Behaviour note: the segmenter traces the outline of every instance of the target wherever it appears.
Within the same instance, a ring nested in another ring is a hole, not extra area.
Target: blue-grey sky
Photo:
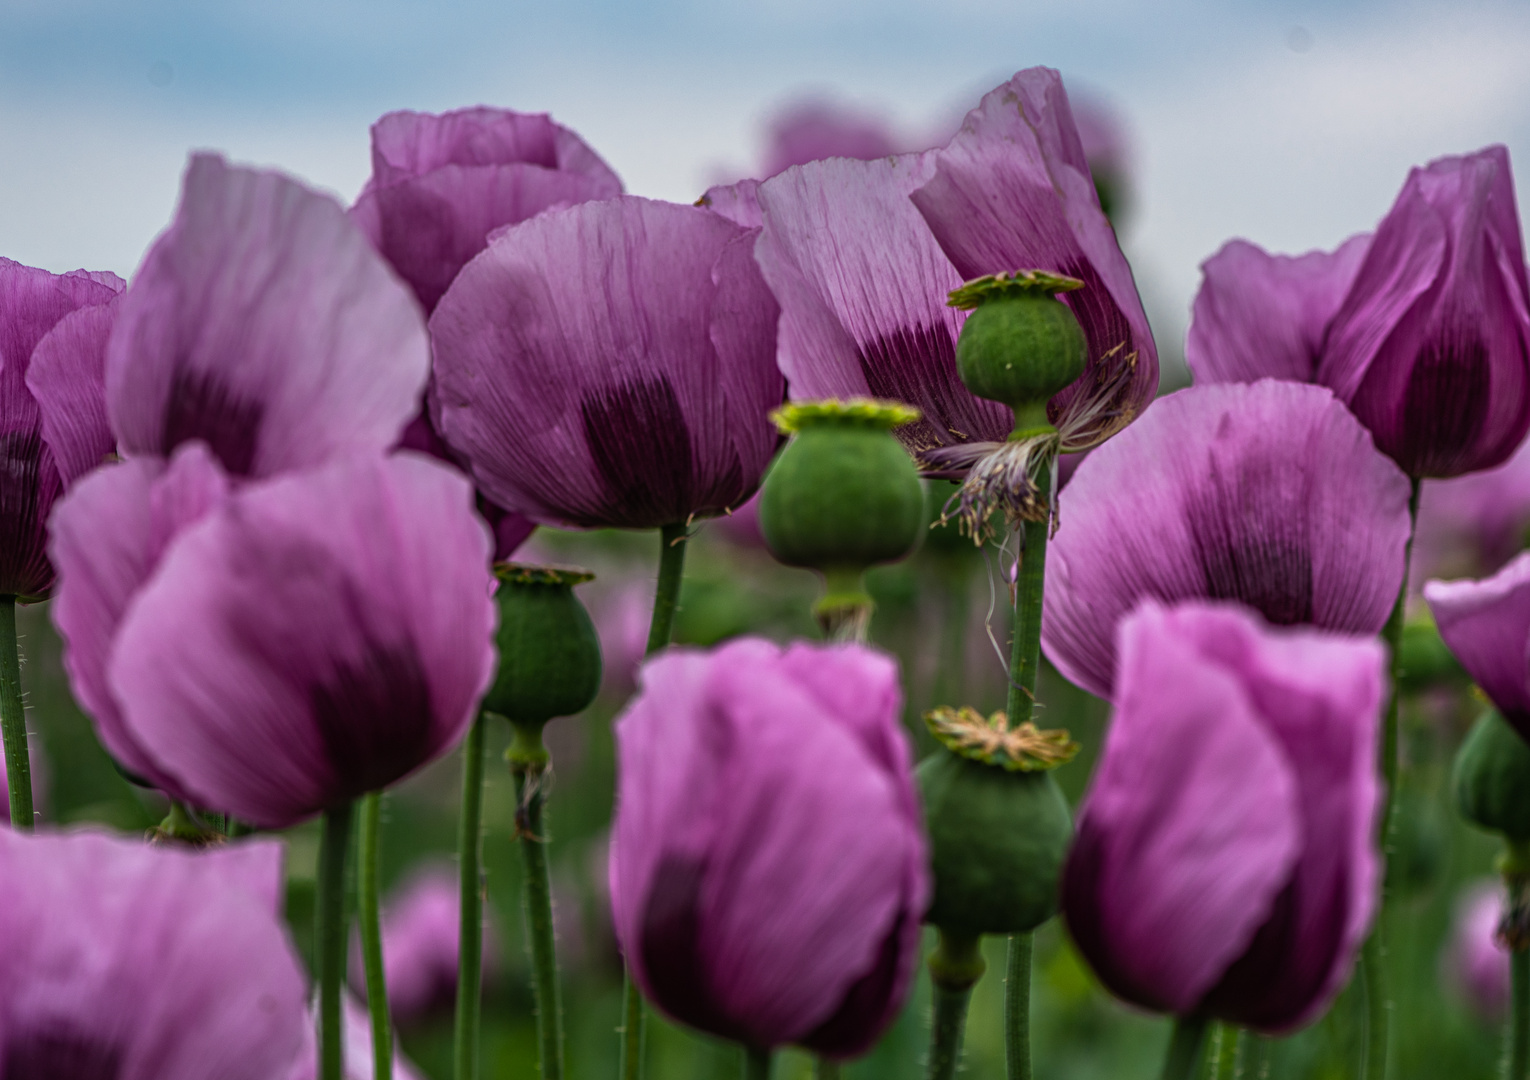
[[[172,211],[186,150],[216,147],[237,160],[279,166],[349,200],[368,174],[367,125],[390,108],[437,110],[482,103],[549,112],[587,137],[639,194],[690,201],[720,173],[746,173],[759,154],[759,122],[784,100],[817,92],[883,113],[912,139],[940,124],[1018,68],[1045,63],[1118,105],[1134,135],[1138,198],[1125,238],[1162,336],[1179,334],[1202,259],[1235,234],[1283,251],[1332,245],[1383,215],[1411,165],[1497,141],[1508,143],[1524,176],[1530,164],[1530,8],[1510,2],[1249,2],[1086,0],[753,0],[565,0],[532,4],[492,0],[0,0],[0,254],[58,271],[80,266],[128,273]]]

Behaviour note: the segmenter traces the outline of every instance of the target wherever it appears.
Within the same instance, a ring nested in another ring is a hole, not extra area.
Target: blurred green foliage
[[[1475,709],[1451,674],[1443,684],[1414,682],[1404,710],[1406,767],[1391,886],[1398,895],[1386,930],[1396,996],[1393,1076],[1400,1080],[1470,1080],[1496,1076],[1500,1033],[1474,1016],[1439,982],[1440,956],[1461,885],[1491,872],[1497,844],[1462,824],[1451,807],[1448,780],[1451,758]],[[615,1075],[621,970],[604,911],[604,841],[611,811],[615,763],[611,730],[624,691],[609,688],[583,716],[553,721],[546,734],[556,769],[549,811],[571,1078],[605,1080]],[[869,575],[877,606],[872,637],[901,658],[908,697],[907,728],[917,743],[926,738],[917,717],[936,704],[972,705],[986,713],[1003,705],[1005,684],[997,646],[1007,640],[1008,595],[997,554],[943,536],[925,544],[912,559]],[[1167,1020],[1124,1008],[1102,991],[1054,918],[1037,935],[1033,1042],[1038,1075],[1049,1080],[1146,1080],[1157,1075],[1169,1031]],[[41,806],[48,822],[94,823],[129,832],[145,831],[163,815],[164,802],[118,775],[71,697],[45,603],[22,610],[24,679],[48,774]],[[495,1080],[536,1078],[534,1025],[519,907],[520,869],[512,844],[513,784],[500,758],[510,733],[501,723],[490,728],[485,853],[490,910],[501,943],[485,998],[483,1076]],[[819,586],[809,572],[780,568],[761,549],[732,544],[704,525],[692,545],[677,625],[678,641],[706,645],[746,631],[778,638],[817,636],[809,611]],[[453,859],[460,760],[453,754],[400,785],[384,802],[383,877],[391,885],[422,861]],[[1353,988],[1310,1030],[1274,1042],[1271,1078],[1313,1080],[1355,1075],[1361,1002]],[[658,540],[655,534],[543,532],[525,556],[589,566],[608,583],[623,577],[654,581]],[[1039,687],[1043,726],[1069,728],[1084,749],[1055,775],[1072,805],[1082,797],[1108,725],[1108,707],[1066,683],[1047,666]],[[735,1048],[655,1020],[650,1026],[650,1076],[657,1080],[708,1080],[738,1076]],[[915,1080],[922,1077],[930,990],[922,976],[903,1016],[869,1057],[844,1071],[855,1080]],[[970,1014],[966,1076],[1003,1077],[1002,998],[1003,940],[987,941],[989,972],[975,990]],[[294,943],[305,956],[310,942],[317,827],[290,830],[288,912]],[[431,1078],[450,1078],[452,1020],[446,1011],[402,1032],[403,1049]],[[1451,670],[1422,630],[1408,644],[1418,647],[1418,669]],[[807,1056],[787,1051],[776,1068],[778,1080],[803,1080],[810,1074]]]

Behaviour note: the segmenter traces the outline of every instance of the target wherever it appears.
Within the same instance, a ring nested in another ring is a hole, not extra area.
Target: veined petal
[[[450,165],[473,167],[518,163],[585,176],[603,185],[607,197],[621,192],[621,181],[609,167],[576,133],[554,122],[547,114],[521,113],[504,109],[476,107],[435,115],[404,110],[387,114],[371,127],[374,183],[383,184],[420,176]]]
[[[41,432],[66,487],[85,473],[104,463],[117,444],[107,417],[104,374],[106,349],[117,310],[117,300],[79,309],[63,317],[37,345],[25,374],[26,385],[41,411]]]
[[[1060,524],[1048,559],[1043,641],[1047,654],[1068,678],[1099,696],[1110,697],[1115,678],[1115,624],[1142,599],[1231,599],[1253,608],[1275,625],[1303,624],[1347,633],[1374,634],[1385,624],[1402,583],[1404,546],[1409,532],[1409,482],[1391,461],[1376,451],[1367,432],[1327,389],[1268,379],[1253,383],[1198,386],[1167,396],[1153,405],[1136,425],[1082,462],[1060,501]]]
[[[971,396],[956,374],[955,344],[964,316],[946,305],[947,294],[962,282],[907,196],[932,176],[934,152],[861,162],[841,157],[792,168],[759,186],[757,196],[766,222],[755,255],[782,308],[778,359],[793,399],[868,396],[901,401],[921,409],[922,419],[895,432],[916,453],[955,443],[1002,440],[1014,426],[1010,409]]]
[[[435,411],[443,438],[468,463],[480,488],[492,501],[540,522],[592,527],[650,528],[723,512],[752,495],[779,440],[765,415],[783,398],[783,385],[774,365],[775,301],[747,255],[748,232],[704,209],[625,197],[552,211],[503,231],[460,275],[431,320],[435,357]]]
[[[698,201],[698,205],[717,213],[740,226],[751,229],[762,228],[764,223],[763,212],[758,199],[758,191],[762,181],[747,179],[731,185],[714,185]]]
[[[1251,382],[1266,376],[1304,382],[1315,381],[1328,326],[1352,283],[1372,239],[1368,233],[1352,237],[1332,253],[1314,251],[1298,256],[1273,255],[1245,240],[1232,240],[1201,265],[1203,283],[1196,295],[1185,347],[1186,361],[1198,382]]]
[[[1424,596],[1434,616],[1441,637],[1502,714],[1522,734],[1530,739],[1530,553],[1522,553],[1495,575],[1483,581],[1431,581],[1424,586]]]
[[[471,488],[459,474],[424,457],[400,453],[388,459],[364,457],[245,488],[171,544],[156,575],[133,601],[123,620],[106,674],[130,734],[202,804],[266,827],[286,827],[340,801],[386,787],[448,749],[463,733],[492,674],[494,610],[488,568],[489,538],[471,508]]]
[[[933,172],[910,196],[946,255],[964,279],[1024,269],[1040,269],[1081,279],[1086,287],[1060,296],[1080,320],[1088,342],[1088,366],[1076,382],[1052,398],[1048,412],[1061,428],[1064,418],[1073,418],[1069,449],[1085,449],[1119,431],[1151,402],[1159,384],[1156,347],[1129,267],[1098,200],[1060,75],[1049,68],[1029,68],[985,96],[947,147],[935,153]]]
[[[198,154],[190,159],[176,220],[151,248],[122,302],[106,359],[107,409],[125,455],[167,457],[181,442],[202,438],[231,474],[257,477],[313,466],[350,452],[385,452],[415,413],[428,371],[428,348],[418,306],[335,201],[277,173],[230,167],[216,155]]]

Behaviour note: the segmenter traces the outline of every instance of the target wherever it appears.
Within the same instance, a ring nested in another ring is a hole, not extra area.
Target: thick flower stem
[[[0,734],[3,738],[10,816],[13,828],[30,832],[35,824],[23,699],[21,691],[19,649],[16,630],[16,598],[12,596],[0,597]]]
[[[1191,1080],[1195,1077],[1209,1023],[1205,1017],[1176,1017],[1171,1039],[1160,1076],[1162,1080]]]
[[[981,937],[974,935],[951,933],[941,929],[938,944],[927,960],[934,991],[935,1005],[926,1080],[951,1080],[956,1074],[960,1061],[967,1010],[972,988],[981,977],[986,967],[981,951]]]
[[[1032,1062],[1029,1041],[1029,1016],[1032,967],[1033,933],[1014,934],[1009,937],[1005,992],[1005,1020],[1006,1056],[1009,1080],[1032,1080]]]
[[[318,1029],[320,1065],[319,1080],[343,1080],[343,1025],[342,998],[348,936],[346,922],[346,867],[354,807],[354,803],[346,802],[323,812],[316,901],[316,954],[319,991]]]
[[[372,792],[362,798],[359,837],[359,923],[373,1051],[373,1073],[375,1080],[391,1080],[393,1047],[391,1022],[384,970],[380,915],[379,853],[380,849],[381,793]]]
[[[742,1080],[769,1080],[772,1072],[772,1060],[773,1056],[770,1051],[749,1047],[745,1047],[742,1052],[740,1073]]]
[[[1050,528],[1050,510],[1046,521],[1023,523],[1015,589],[1014,631],[1006,709],[1011,728],[1033,719],[1039,661],[1046,550]],[[1008,1080],[1030,1080],[1032,1073],[1030,1046],[1030,990],[1032,953],[1031,934],[1010,936],[1006,984],[1005,1031]],[[1043,469],[1038,482],[1038,499],[1050,501],[1051,469]]]
[[[512,722],[514,737],[507,756],[515,782],[516,800],[516,836],[521,850],[523,870],[523,900],[537,1012],[541,1073],[543,1080],[560,1080],[563,1076],[562,1015],[557,970],[546,835],[543,814],[549,757],[542,740],[542,725]]]
[[[645,655],[651,655],[668,645],[672,639],[674,618],[677,608],[689,535],[687,526],[682,523],[662,527],[661,533],[661,553],[656,592]],[[631,979],[629,972],[624,972],[623,1015],[620,1050],[620,1075],[623,1080],[640,1080],[644,1072],[644,1008],[640,992]]]
[[[813,1076],[815,1080],[840,1080],[841,1068],[839,1063],[825,1058],[819,1057],[815,1059]]]
[[[1508,1026],[1508,1046],[1506,1080],[1523,1080],[1530,1075],[1530,949],[1516,949],[1510,953],[1511,975],[1511,1007]]]
[[[483,891],[481,877],[482,843],[481,821],[485,716],[480,714],[474,721],[464,745],[462,790],[458,842],[460,881],[459,967],[455,1020],[454,1064],[456,1080],[478,1080],[479,1022],[481,1006],[482,918]]]
[[[1384,719],[1381,754],[1383,790],[1380,818],[1380,844],[1384,859],[1389,854],[1399,773],[1399,719],[1401,667],[1400,649],[1408,590],[1408,573],[1422,482],[1415,477],[1412,482],[1409,506],[1410,528],[1403,555],[1403,575],[1398,597],[1381,636],[1389,651],[1392,689]],[[1392,1005],[1388,983],[1384,929],[1387,892],[1383,890],[1382,907],[1362,952],[1361,966],[1365,983],[1366,1017],[1365,1057],[1362,1076],[1367,1080],[1383,1080],[1387,1076],[1390,1018]]]
[[[1242,1039],[1240,1048],[1238,1080],[1269,1080],[1271,1073],[1273,1043],[1271,1039],[1247,1032]]]
[[[1237,1071],[1239,1050],[1242,1038],[1242,1030],[1233,1025],[1222,1023],[1217,1025],[1214,1037],[1210,1077],[1214,1080],[1235,1080]]]

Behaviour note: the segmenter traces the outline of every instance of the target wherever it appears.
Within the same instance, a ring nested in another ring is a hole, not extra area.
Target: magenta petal
[[[793,106],[774,117],[769,126],[767,147],[762,176],[771,177],[790,167],[833,157],[869,160],[890,156],[899,150],[898,141],[887,125],[878,118],[824,102],[809,101]]]
[[[1375,239],[1331,327],[1319,375],[1373,432],[1377,445],[1413,476],[1449,477],[1492,467],[1508,459],[1530,429],[1530,292],[1507,150],[1497,145],[1471,155],[1441,159],[1411,173],[1395,205],[1377,228]]]
[[[431,320],[435,356],[435,412],[443,438],[469,466],[480,489],[495,503],[540,522],[590,527],[650,528],[724,512],[752,495],[779,439],[766,414],[783,399],[782,379],[775,367],[775,302],[749,256],[750,233],[701,208],[626,197],[556,210],[505,230],[460,275]]]
[[[385,452],[417,410],[428,369],[428,348],[418,307],[336,202],[279,174],[232,167],[215,155],[199,154],[190,159],[176,220],[146,256],[122,302],[106,360],[107,409],[125,454],[167,457],[183,441],[203,439],[231,474],[261,476],[317,465],[347,452]]]
[[[1374,638],[1344,638],[1311,630],[1270,631],[1236,609],[1200,610],[1187,606],[1171,615],[1175,632],[1194,642],[1202,655],[1235,672],[1265,727],[1277,741],[1296,780],[1303,847],[1271,918],[1260,930],[1249,949],[1202,1002],[1202,1010],[1263,1031],[1287,1031],[1319,1017],[1347,981],[1379,900],[1381,861],[1375,842],[1382,786],[1376,774],[1380,712],[1385,699],[1385,651]]]
[[[146,846],[143,842],[91,833],[31,836],[0,829],[0,1032],[0,1055],[9,1076],[109,1076],[124,1080],[270,1080],[285,1076],[306,1042],[308,1025],[305,980],[272,900],[280,879],[280,846],[264,841],[201,853]]]
[[[1304,842],[1297,783],[1273,733],[1265,729],[1239,681],[1172,630],[1173,614],[1149,602],[1121,624],[1120,697],[1100,761],[1079,815],[1076,840],[1064,871],[1063,910],[1070,932],[1095,971],[1113,992],[1142,1006],[1188,1015],[1247,947],[1270,914]]]
[[[107,417],[104,376],[106,347],[117,312],[117,301],[82,308],[66,316],[37,344],[26,372],[26,386],[40,408],[42,438],[48,446],[66,488],[85,473],[106,461],[117,445]]]
[[[407,111],[389,113],[372,126],[373,183],[383,185],[424,175],[450,165],[469,167],[521,163],[586,177],[603,185],[607,196],[620,193],[621,181],[603,160],[575,133],[552,121],[547,114],[532,114],[479,106],[436,115]]]
[[[63,660],[76,698],[93,720],[105,749],[126,769],[174,793],[185,794],[123,722],[119,703],[108,682],[107,670],[122,619],[134,597],[153,574],[164,551],[174,536],[222,503],[228,493],[228,481],[204,445],[196,442],[178,451],[168,466],[153,460],[134,461],[104,468],[82,479],[59,504],[51,520],[51,556],[59,571],[59,584],[50,611],[65,644]]]
[[[1001,441],[1014,426],[1008,408],[972,397],[957,377],[954,346],[964,317],[946,305],[946,295],[962,283],[907,196],[930,177],[934,154],[910,154],[868,162],[837,158],[790,169],[760,186],[757,195],[766,223],[755,254],[781,305],[779,361],[794,399],[871,396],[902,401],[921,409],[923,420],[899,429],[898,435],[915,452],[970,441]]]
[[[616,728],[620,753],[619,800],[612,859],[613,910],[632,974],[658,1005],[677,1018],[711,1032],[762,1046],[798,1042],[838,1057],[862,1051],[901,1004],[918,944],[912,927],[927,897],[923,847],[903,749],[901,772],[887,769],[887,740],[896,739],[900,696],[888,694],[891,665],[859,648],[794,650],[789,659],[769,642],[745,638],[709,653],[669,653],[645,666],[642,691]],[[859,695],[829,686],[835,678],[859,685]],[[815,651],[825,667],[803,680]]]
[[[697,203],[744,228],[760,228],[764,226],[763,212],[759,202],[758,193],[761,181],[749,179],[730,185],[717,185],[708,189]]]
[[[463,734],[494,667],[491,638],[494,621],[486,530],[471,510],[471,488],[458,473],[414,454],[358,458],[246,488],[171,544],[157,573],[130,605],[108,664],[108,678],[131,736],[203,805],[222,809],[257,825],[283,828],[338,802],[388,785],[447,750]]]
[[[1348,290],[1372,239],[1367,233],[1350,238],[1333,253],[1315,251],[1299,256],[1272,255],[1244,239],[1231,241],[1201,265],[1203,282],[1196,296],[1185,346],[1186,361],[1198,382],[1250,382],[1266,376],[1310,383],[1315,380],[1328,326]]]
[[[1072,386],[1053,397],[1048,411],[1059,424],[1070,415],[1081,428],[1070,436],[1070,448],[1084,449],[1121,429],[1152,401],[1158,385],[1158,354],[1130,269],[1099,202],[1059,74],[1041,67],[1024,70],[985,96],[947,147],[935,154],[933,174],[910,198],[962,278],[1019,270],[1040,269],[1079,278],[1086,287],[1062,296],[1080,320],[1089,344],[1089,367]]]
[[[1042,647],[1066,677],[1099,696],[1110,697],[1114,680],[1116,623],[1141,600],[1230,599],[1256,609],[1275,625],[1308,623],[1340,632],[1375,634],[1385,624],[1401,587],[1404,547],[1409,531],[1409,482],[1391,461],[1376,451],[1365,428],[1324,388],[1268,379],[1254,383],[1199,386],[1167,396],[1148,409],[1136,424],[1083,461],[1060,500],[1060,523],[1048,562]]]
[[[1441,637],[1502,714],[1522,734],[1530,739],[1530,551],[1518,556],[1494,576],[1483,581],[1427,582],[1423,594],[1434,616]]]

